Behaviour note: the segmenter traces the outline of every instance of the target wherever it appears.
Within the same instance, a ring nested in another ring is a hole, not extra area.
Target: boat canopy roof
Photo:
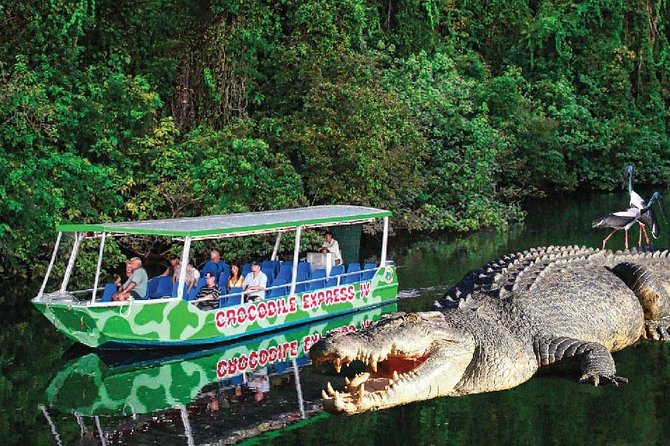
[[[325,205],[279,210],[241,213],[172,219],[111,223],[87,224],[60,224],[57,229],[61,232],[82,232],[105,233],[120,235],[149,235],[183,237],[221,237],[252,234],[270,233],[280,231],[290,231],[300,226],[307,227],[320,227],[369,222],[375,219],[390,216],[390,211],[368,207],[341,205]]]

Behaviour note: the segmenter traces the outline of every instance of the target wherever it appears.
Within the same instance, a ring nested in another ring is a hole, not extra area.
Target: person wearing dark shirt
[[[218,308],[219,303],[219,299],[221,292],[219,287],[216,283],[216,279],[215,275],[211,273],[207,273],[206,278],[206,285],[201,288],[193,302],[199,308],[205,310]]]

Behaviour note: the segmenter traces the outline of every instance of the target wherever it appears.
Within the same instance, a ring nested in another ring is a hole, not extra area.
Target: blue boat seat
[[[298,270],[296,278],[296,285],[295,292],[298,293],[302,293],[306,291],[308,285],[305,281],[309,280],[309,274],[308,272],[303,270],[303,271]]]
[[[298,273],[303,272],[307,273],[307,278],[309,278],[311,274],[311,264],[308,262],[300,262],[298,263],[298,267],[297,269]]]
[[[312,281],[309,283],[308,288],[311,291],[321,289],[326,286],[326,279],[325,281],[326,273],[326,269],[315,269],[312,274]]]
[[[246,263],[242,265],[241,272],[242,277],[246,277],[247,274],[251,272],[251,265],[250,263]]]
[[[113,283],[106,283],[104,287],[103,293],[102,297],[97,301],[100,302],[111,302],[112,300],[113,295],[117,292],[117,286]]]
[[[286,282],[288,283],[292,278],[292,264],[288,263],[284,263],[286,264],[281,265],[280,270],[276,278],[281,278]]]
[[[186,297],[186,300],[191,301],[195,299],[197,295],[201,288],[203,288],[206,284],[206,278],[202,277],[198,280],[198,281],[196,285],[191,290]]]
[[[224,296],[219,299],[219,308],[227,307],[232,306],[238,305],[242,303],[242,297],[241,288],[231,288],[231,292]],[[234,291],[238,289],[240,291]]]
[[[330,276],[329,274],[326,285],[328,287],[337,286],[338,282],[338,278],[337,276],[344,274],[344,266],[342,265],[339,265],[331,267]]]
[[[175,282],[172,286],[171,293],[171,297],[177,297],[178,293],[178,282]],[[186,298],[187,294],[188,287],[185,283],[183,287],[184,290],[182,295],[184,299]]]
[[[154,296],[158,288],[159,278],[163,276],[156,276],[149,279],[149,280],[147,284],[147,296],[149,297]]]
[[[282,362],[277,362],[273,364],[273,367],[276,373],[281,373],[285,372],[288,368],[288,362],[286,361],[280,361]]]
[[[352,283],[359,282],[361,276],[360,272],[361,266],[360,268],[360,263],[356,262],[351,262],[348,267],[347,274],[343,278],[345,283]]]
[[[153,279],[152,280],[156,279],[156,286],[153,292],[147,291],[147,297],[151,299],[155,298],[164,297],[170,296],[172,291],[172,278],[168,276],[160,276]]]
[[[364,269],[361,276],[361,280],[372,280],[372,279],[376,273],[377,265],[374,263],[365,263],[364,268]]]
[[[273,283],[273,288],[268,290],[266,293],[266,299],[271,299],[287,295],[288,293],[288,287],[281,285],[286,285],[287,281],[282,278],[277,278]]]

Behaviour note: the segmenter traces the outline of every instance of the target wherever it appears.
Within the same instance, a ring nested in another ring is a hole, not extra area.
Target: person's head
[[[327,242],[329,243],[333,240],[333,236],[332,232],[328,231],[324,233],[324,237]]]
[[[212,262],[217,263],[219,262],[220,258],[221,258],[220,253],[218,250],[215,249],[211,251],[210,256]]]
[[[264,395],[260,387],[258,388],[257,388],[254,394],[254,398],[256,402],[259,402],[263,400],[264,396]]]
[[[240,273],[240,268],[238,264],[234,263],[232,264],[231,265],[231,275],[235,277],[238,277]]]
[[[251,264],[251,271],[254,273],[256,273],[260,271],[261,270],[261,266],[259,262],[257,261],[253,261]]]
[[[130,261],[127,261],[125,265],[125,272],[128,277],[132,276],[133,268]]]
[[[216,279],[215,275],[211,274],[212,273],[207,273],[206,277],[206,283],[208,287],[213,287],[216,283]]]
[[[169,261],[171,266],[174,267],[180,264],[180,260],[178,256],[174,255],[170,257]]]
[[[133,271],[138,269],[142,267],[142,262],[140,258],[138,257],[134,257],[130,259],[129,263],[131,266],[133,270]]]

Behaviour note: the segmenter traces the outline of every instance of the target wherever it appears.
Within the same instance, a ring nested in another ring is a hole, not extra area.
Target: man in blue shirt
[[[224,264],[225,262],[221,260],[220,252],[215,249],[211,251],[210,256],[211,260],[207,261],[201,271],[201,277],[206,277],[207,273],[213,274],[218,282],[219,277],[224,268]]]

